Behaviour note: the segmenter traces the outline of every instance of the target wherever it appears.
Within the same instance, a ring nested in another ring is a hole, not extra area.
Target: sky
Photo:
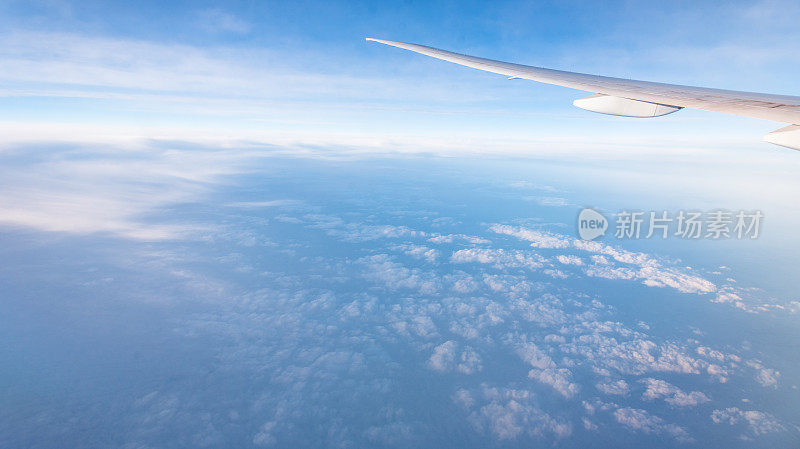
[[[281,2],[83,2],[0,1],[0,261],[0,447],[305,447],[797,447],[800,437],[800,366],[796,359],[800,305],[796,277],[800,244],[799,153],[760,141],[780,123],[688,110],[650,120],[595,115],[571,105],[587,93],[484,73],[363,40],[368,37],[405,41],[522,64],[654,81],[797,96],[800,5],[795,2]],[[760,210],[765,218],[758,240],[579,239],[575,229],[577,213],[586,206],[601,211]]]
[[[799,32],[794,25],[800,7],[794,2],[670,2],[605,2],[601,8],[590,2],[418,2],[385,3],[357,2],[227,2],[223,5],[200,2],[5,2],[2,6],[2,106],[0,116],[6,140],[52,139],[131,139],[151,137],[321,144],[419,151],[420,143],[435,151],[485,151],[490,141],[495,152],[531,152],[532,142],[542,152],[554,141],[583,150],[604,145],[618,150],[629,145],[680,148],[772,149],[758,143],[761,136],[777,127],[774,123],[689,110],[656,120],[627,120],[590,114],[570,105],[582,92],[517,80],[513,81],[364,41],[367,36],[420,43],[486,57],[554,68],[656,81],[795,95],[795,74],[800,63],[793,45]]]
[[[415,42],[497,59],[589,73],[793,95],[800,58],[794,48],[800,7],[795,2],[692,2],[655,5],[650,2],[606,2],[603,7],[581,2],[422,3],[296,2],[227,2],[223,5],[199,2],[9,2],[0,5],[0,96],[0,146],[13,163],[6,164],[0,221],[13,225],[92,232],[112,228],[131,233],[130,216],[202,194],[202,188],[186,181],[208,181],[243,170],[246,158],[266,149],[307,157],[418,154],[445,157],[503,155],[569,163],[590,162],[576,182],[611,184],[628,197],[645,190],[641,208],[720,207],[766,210],[779,230],[776,249],[799,240],[792,230],[800,216],[795,196],[798,163],[795,152],[759,141],[761,136],[782,124],[688,109],[658,119],[629,119],[590,113],[571,106],[583,92],[491,75],[363,40],[369,36]],[[170,144],[210,149],[176,167]],[[114,158],[103,162],[66,158],[41,151],[56,148]],[[178,179],[182,188],[154,194],[147,189]],[[99,182],[109,186],[99,192],[93,186]],[[141,230],[144,234],[163,235],[157,230]],[[140,172],[128,171],[134,160]],[[127,183],[139,186],[133,193]]]

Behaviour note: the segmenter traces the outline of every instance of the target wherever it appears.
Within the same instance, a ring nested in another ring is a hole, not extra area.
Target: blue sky
[[[369,36],[416,42],[493,58],[570,70],[659,81],[796,95],[796,75],[800,62],[794,47],[799,33],[795,25],[800,10],[795,2],[673,2],[658,5],[644,2],[504,2],[378,3],[364,2],[127,2],[38,2],[5,2],[2,7],[2,99],[0,117],[7,141],[47,137],[75,139],[164,138],[242,140],[277,143],[296,142],[389,149],[413,147],[417,151],[485,151],[490,142],[494,151],[527,152],[544,149],[553,141],[579,149],[613,148],[613,153],[631,151],[630,146],[694,150],[700,148],[776,151],[758,141],[762,135],[778,127],[773,123],[694,111],[648,121],[596,116],[571,106],[579,92],[486,74],[362,41]]]
[[[149,179],[210,180],[241,170],[244,159],[267,148],[306,157],[411,153],[448,156],[497,154],[590,164],[581,183],[605,183],[630,200],[642,191],[642,208],[713,207],[765,210],[782,239],[798,240],[791,231],[800,216],[794,194],[798,189],[796,152],[760,142],[761,135],[782,126],[778,123],[690,110],[649,121],[592,114],[571,105],[583,92],[492,75],[365,41],[366,35],[411,41],[493,58],[584,72],[737,89],[794,94],[800,58],[796,50],[800,6],[793,2],[681,3],[626,2],[595,4],[588,2],[433,3],[281,2],[118,2],[3,2],[0,12],[0,144],[7,154],[31,154],[32,170],[6,164],[2,221],[47,229],[73,228],[90,232],[111,227],[123,234],[167,235],[129,223],[131,215],[200,194],[181,180],[179,194],[145,194],[130,202],[128,165],[133,158]],[[30,144],[53,148],[77,148],[114,161],[39,161]],[[172,155],[159,153],[171,144],[209,149],[178,168]],[[71,220],[52,220],[70,210],[83,210]],[[62,201],[32,201],[57,191]],[[111,184],[101,195],[93,185]]]
[[[615,175],[602,182],[614,183],[618,192],[656,192],[684,203],[698,190],[733,208],[767,208],[783,231],[791,229],[800,213],[795,203],[797,152],[760,142],[761,136],[782,124],[688,109],[650,121],[593,114],[571,106],[583,92],[491,75],[363,40],[368,36],[411,41],[498,59],[592,73],[725,88],[795,94],[800,58],[794,45],[800,36],[796,25],[800,6],[791,2],[626,2],[516,2],[486,3],[230,2],[9,2],[0,5],[0,144],[7,152],[33,142],[51,145],[93,145],[94,151],[116,154],[108,145],[124,145],[133,157],[147,158],[170,142],[255,152],[265,148],[318,157],[321,152],[355,155],[411,153],[449,156],[499,154],[596,164],[599,171],[588,172],[589,182],[599,179],[601,170]],[[223,164],[211,169],[199,163],[183,168],[198,179],[239,169]],[[12,186],[6,191],[25,192],[51,187],[48,180],[19,179],[38,187]],[[248,153],[212,156],[235,164]],[[55,170],[52,166],[13,177],[32,177]],[[687,175],[678,187],[672,173],[678,169]],[[93,201],[85,192],[74,197],[80,205]],[[104,165],[97,165],[90,173],[105,179]],[[163,169],[142,164],[144,172],[164,173]],[[16,223],[22,219],[16,212],[4,220]]]

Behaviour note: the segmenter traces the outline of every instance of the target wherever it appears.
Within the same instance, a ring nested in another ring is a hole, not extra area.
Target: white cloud
[[[277,424],[275,421],[269,421],[264,424],[259,431],[253,438],[253,444],[256,446],[274,446],[277,442],[276,438],[272,434]]]
[[[483,385],[480,398],[488,402],[470,414],[470,420],[480,430],[487,430],[499,440],[515,440],[523,435],[534,436],[542,436],[549,434],[559,438],[565,438],[571,435],[572,429],[570,424],[554,419],[534,405],[534,398],[532,394],[525,390],[491,388]]]
[[[567,341],[566,340],[563,336],[559,335],[551,334],[549,334],[545,336],[545,342],[554,343],[564,343]]]
[[[569,275],[564,272],[560,270],[552,269],[545,269],[541,272],[555,279],[565,279],[569,277]]]
[[[452,243],[457,241],[461,241],[472,244],[487,244],[491,242],[486,239],[480,237],[467,235],[463,234],[448,234],[444,235],[438,234],[433,234],[428,240],[429,242],[437,244]]]
[[[730,425],[734,425],[740,422],[744,422],[747,426],[748,432],[755,436],[784,431],[785,427],[773,416],[763,412],[752,410],[744,411],[735,406],[730,408],[714,410],[711,416],[712,421],[717,424],[726,423]]]
[[[490,230],[495,233],[508,235],[531,242],[531,246],[539,248],[567,248],[570,244],[570,240],[559,236],[520,227],[498,224],[490,226]]]
[[[371,445],[401,446],[406,444],[412,439],[414,431],[412,427],[408,424],[403,422],[392,422],[387,424],[379,426],[371,426],[364,431],[365,436]]]
[[[459,352],[459,345],[454,341],[450,340],[435,347],[433,352],[428,361],[428,365],[431,369],[441,372],[456,371],[463,374],[474,374],[482,369],[481,361],[480,357],[474,349],[468,346]]]
[[[689,442],[693,440],[686,431],[681,427],[674,424],[665,423],[663,419],[653,415],[642,409],[635,409],[628,407],[621,407],[614,412],[615,419],[621,424],[632,429],[648,433],[667,434],[682,442]]]
[[[177,204],[202,200],[224,176],[243,171],[246,163],[257,159],[259,154],[249,151],[211,150],[201,147],[173,147],[157,143],[132,148],[102,147],[87,145],[32,152],[24,157],[16,157],[14,163],[5,163],[0,169],[0,224],[32,228],[44,231],[81,234],[102,233],[142,240],[158,240],[187,238],[207,230],[202,226],[185,223],[178,224],[152,223],[145,217]]]
[[[284,206],[290,206],[298,204],[297,201],[285,199],[279,200],[255,201],[248,201],[234,202],[226,204],[226,206],[238,208],[252,209],[267,208],[277,207]]]
[[[528,377],[550,386],[556,391],[566,398],[571,398],[580,390],[577,384],[570,382],[571,372],[565,368],[556,368],[540,369],[534,368],[528,372]]]
[[[536,253],[512,250],[481,248],[459,249],[451,255],[451,261],[455,263],[468,263],[473,262],[493,265],[499,269],[510,267],[519,267],[534,270],[542,267],[544,259]]]
[[[452,396],[453,402],[459,405],[465,409],[471,409],[475,403],[475,400],[470,393],[470,392],[464,389],[458,389]]]
[[[642,278],[645,285],[657,287],[670,287],[684,293],[712,293],[717,290],[715,284],[701,277],[680,272],[672,268],[663,268],[656,266],[646,266],[641,268],[637,274],[639,278]]]
[[[704,393],[695,391],[687,393],[675,386],[665,381],[651,378],[647,378],[640,381],[646,385],[646,389],[642,397],[647,400],[652,400],[662,398],[669,404],[674,406],[681,407],[693,406],[710,401],[710,399]]]
[[[672,343],[657,344],[638,333],[617,325],[596,322],[586,323],[600,328],[593,333],[586,333],[579,336],[569,343],[560,345],[560,349],[566,353],[583,356],[601,370],[614,371],[625,374],[641,374],[647,372],[671,372],[691,374],[698,374],[709,365],[707,361],[691,357],[688,353],[687,349]],[[618,332],[617,338],[604,334],[610,331]]]
[[[457,344],[453,341],[447,341],[435,347],[433,352],[428,361],[428,365],[432,370],[443,372],[451,370],[455,362]]]
[[[758,360],[752,360],[745,363],[756,371],[756,380],[763,386],[777,388],[778,380],[780,376],[780,372],[774,369],[767,368]]]
[[[546,196],[527,196],[522,198],[525,200],[534,202],[542,206],[568,206],[573,205],[567,199],[562,197]]]
[[[585,271],[586,276],[599,277],[615,280],[628,280],[636,278],[636,272],[626,267],[596,266],[588,266]]]
[[[251,24],[240,18],[232,14],[217,8],[201,10],[197,14],[197,24],[203,29],[210,32],[228,32],[240,34],[244,34],[249,32],[251,28]]]
[[[404,226],[386,225],[375,225],[367,223],[353,222],[346,222],[338,217],[320,214],[308,214],[303,217],[310,223],[309,227],[324,230],[328,235],[349,242],[365,242],[383,239],[395,239],[403,237],[423,237],[427,234],[421,231],[416,231]]]
[[[622,379],[620,379],[614,382],[601,382],[596,385],[597,389],[603,393],[609,395],[627,395],[629,391],[629,387],[626,381]]]
[[[482,370],[481,358],[475,350],[470,347],[466,347],[461,354],[460,360],[456,367],[457,371],[463,374],[472,374]]]
[[[506,225],[496,224],[488,228],[493,232],[512,236],[531,242],[531,246],[552,249],[561,249],[570,247],[589,252],[593,264],[586,267],[584,273],[589,276],[617,280],[641,280],[643,284],[652,287],[664,287],[673,288],[684,293],[714,293],[718,287],[710,281],[699,276],[682,271],[674,267],[664,267],[657,259],[650,255],[623,250],[599,242],[574,239],[561,235]],[[555,259],[564,264],[583,265],[583,260],[575,255],[558,254]],[[609,257],[617,263],[613,265],[608,259]]]
[[[583,265],[583,261],[580,257],[572,255],[559,255],[555,257],[560,263],[570,265]]]
[[[579,388],[577,384],[570,382],[571,373],[568,369],[562,368],[558,368],[553,360],[537,346],[532,343],[527,343],[518,349],[517,352],[524,361],[533,367],[528,374],[529,378],[550,386],[556,391],[565,397],[569,398],[573,396],[578,392]]]
[[[402,244],[390,246],[391,249],[401,251],[406,254],[416,258],[425,260],[432,263],[439,257],[439,251],[423,245],[409,244]]]
[[[439,280],[431,274],[417,269],[410,269],[396,262],[388,254],[379,254],[372,256],[368,256],[360,259],[356,262],[364,267],[364,271],[363,276],[368,279],[380,283],[386,287],[393,290],[402,289],[412,289],[417,290],[423,293],[431,294],[439,290]]]

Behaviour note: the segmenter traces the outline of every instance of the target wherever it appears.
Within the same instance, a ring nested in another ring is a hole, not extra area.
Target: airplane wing
[[[549,69],[504,62],[460,54],[421,45],[379,39],[367,38],[368,40],[408,50],[461,65],[508,76],[510,79],[519,78],[595,93],[588,97],[577,100],[572,104],[578,107],[600,113],[632,117],[654,117],[668,114],[683,108],[694,108],[786,123],[790,125],[763,136],[765,141],[800,151],[800,97],[746,92],[668,84],[624,79]]]

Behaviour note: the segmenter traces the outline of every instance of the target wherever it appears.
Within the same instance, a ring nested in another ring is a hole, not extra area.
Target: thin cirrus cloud
[[[241,34],[245,34],[251,31],[252,27],[251,23],[235,15],[218,8],[211,8],[197,12],[198,25],[203,30],[216,33],[223,32]]]
[[[0,222],[7,226],[28,228],[42,231],[81,234],[99,233],[141,240],[156,240],[184,238],[202,230],[205,226],[182,222],[170,223],[160,222],[154,223],[147,217],[160,209],[205,198],[223,177],[245,171],[245,162],[254,160],[256,154],[245,151],[205,151],[200,146],[181,150],[156,145],[121,151],[114,147],[82,145],[72,147],[37,148],[34,152],[29,145],[0,151],[0,158],[6,161],[0,169],[2,180],[0,184]]]

